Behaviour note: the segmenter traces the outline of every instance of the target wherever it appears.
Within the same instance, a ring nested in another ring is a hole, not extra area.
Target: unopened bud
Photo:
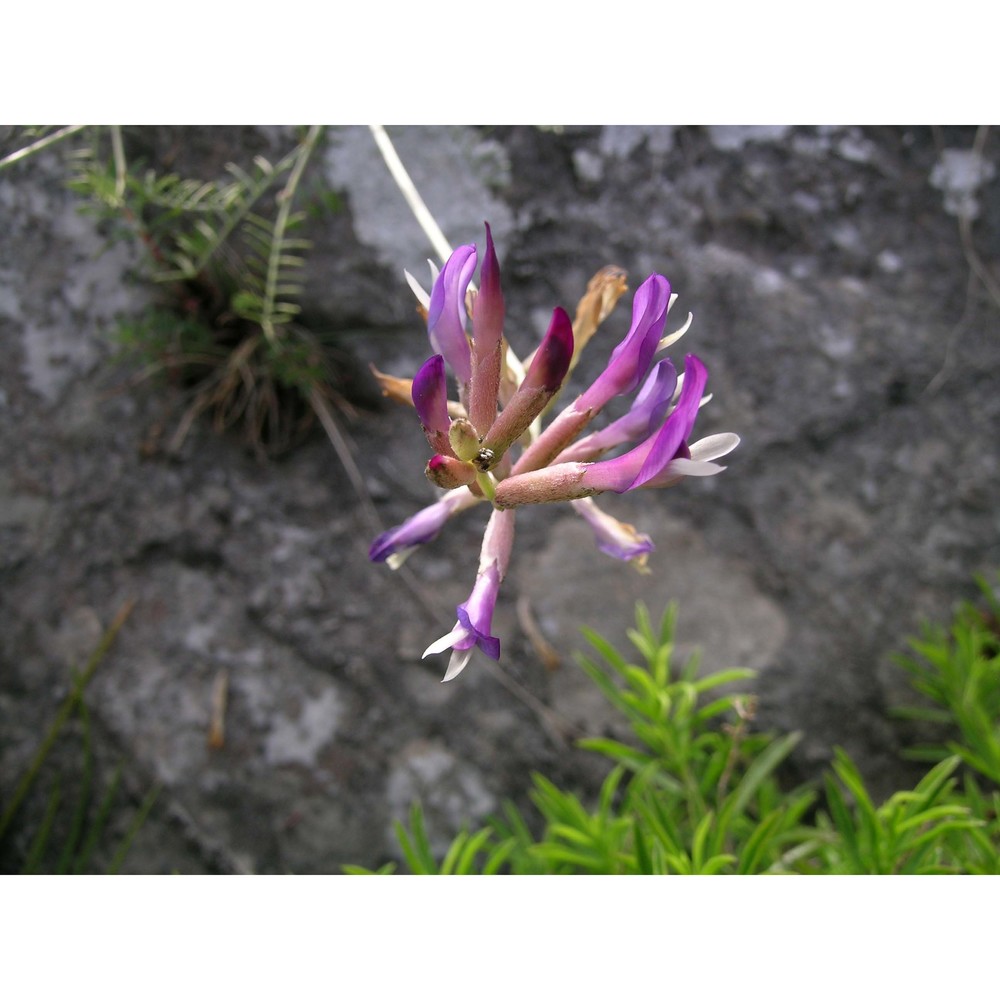
[[[479,438],[471,422],[465,418],[458,418],[451,421],[449,432],[449,439],[451,446],[458,458],[464,461],[472,461],[480,450]]]
[[[469,485],[476,480],[476,469],[467,463],[450,456],[438,454],[432,457],[426,466],[425,473],[428,479],[435,485],[443,489],[450,490]]]

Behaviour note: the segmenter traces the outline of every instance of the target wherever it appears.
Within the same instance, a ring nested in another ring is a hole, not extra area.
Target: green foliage
[[[953,754],[993,784],[1000,785],[1000,603],[985,579],[979,579],[987,607],[985,611],[968,602],[961,606],[950,629],[926,625],[920,638],[909,643],[916,656],[900,656],[897,661],[911,676],[914,688],[937,706],[923,706],[896,710],[899,716],[930,724],[941,732],[939,741],[912,749],[908,755],[917,760],[936,761]]]
[[[277,453],[296,443],[318,418],[326,427],[331,419],[328,405],[341,403],[340,385],[345,382],[327,342],[300,324],[303,267],[311,243],[298,234],[306,217],[339,209],[340,201],[331,190],[307,190],[302,178],[324,132],[318,125],[302,132],[294,148],[274,163],[258,154],[247,167],[228,162],[223,178],[209,180],[156,169],[126,156],[126,138],[121,127],[73,127],[55,132],[23,132],[24,148],[0,161],[1,168],[73,136],[87,140],[71,154],[73,169],[69,186],[83,197],[82,209],[98,216],[112,238],[132,238],[146,251],[148,276],[162,288],[162,304],[119,330],[120,345],[141,364],[140,378],[164,371],[185,393],[186,407],[168,447],[177,449],[197,415],[209,413],[217,430],[240,426],[245,439],[259,452]]]
[[[961,762],[959,757],[948,758],[937,765],[921,780],[912,792],[898,792],[880,807],[875,807],[855,766],[843,752],[838,750],[833,767],[836,777],[826,776],[827,802],[836,836],[829,839],[823,852],[824,872],[836,874],[961,874],[961,861],[949,847],[945,835],[952,831],[972,831],[983,824],[971,814],[969,807],[956,801],[952,793],[956,782],[951,776]],[[853,809],[849,805],[845,790],[853,802]]]
[[[436,859],[426,830],[422,810],[418,802],[411,807],[409,831],[402,823],[395,822],[395,831],[410,872],[419,875],[448,875],[493,874],[498,872],[509,851],[508,845],[495,845],[492,830],[487,827],[472,834],[464,830],[457,835],[440,862]],[[397,866],[389,862],[375,872],[356,866],[345,866],[344,871],[348,874],[392,874]]]
[[[970,772],[960,787],[958,773],[964,763],[990,777],[980,764],[993,760],[988,738],[996,739],[1000,709],[985,661],[997,660],[997,641],[988,617],[964,609],[950,642],[921,643],[920,690],[937,694],[947,717],[961,735],[912,791],[900,791],[876,806],[855,763],[839,748],[821,789],[785,788],[778,772],[800,739],[796,733],[778,736],[753,731],[754,699],[731,692],[731,685],[753,676],[748,670],[729,670],[699,678],[695,658],[677,665],[674,647],[675,609],[669,609],[656,629],[641,604],[629,639],[640,657],[633,663],[593,631],[585,633],[598,658],[580,658],[581,666],[627,723],[631,739],[604,737],[581,740],[581,745],[607,758],[612,767],[592,803],[536,774],[531,797],[541,835],[511,803],[482,830],[461,832],[438,863],[418,804],[412,808],[409,829],[397,823],[397,835],[408,870],[424,874],[865,874],[1000,873],[1000,789],[982,790]],[[396,871],[391,863],[378,871],[383,875]]]
[[[109,161],[96,140],[75,154],[75,174],[69,186],[89,199],[102,216],[131,227],[150,251],[153,278],[160,283],[206,282],[217,285],[232,313],[263,329],[269,341],[301,311],[296,299],[302,291],[299,276],[310,242],[289,235],[305,219],[305,212],[292,210],[303,171],[321,135],[321,128],[313,127],[296,148],[274,164],[261,155],[255,156],[248,170],[232,162],[226,165],[227,178],[210,181],[126,165],[120,130],[111,129],[112,157]],[[280,187],[271,209],[263,206],[264,196]]]

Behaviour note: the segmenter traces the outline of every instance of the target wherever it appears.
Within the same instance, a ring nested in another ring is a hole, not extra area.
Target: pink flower
[[[505,311],[496,252],[488,225],[478,293],[468,294],[478,257],[475,245],[457,248],[436,278],[428,301],[428,332],[435,352],[413,379],[411,397],[433,454],[425,470],[430,481],[447,492],[441,499],[373,541],[369,557],[397,567],[415,547],[435,538],[451,515],[487,499],[494,507],[485,531],[476,579],[468,599],[457,607],[455,627],[427,648],[425,656],[451,649],[445,681],[463,671],[475,648],[498,660],[501,640],[492,633],[495,607],[512,552],[516,506],[565,500],[591,526],[598,548],[643,570],[654,545],[649,536],[600,510],[590,497],[605,492],[622,493],[674,485],[686,477],[715,475],[725,468],[715,462],[739,445],[737,435],[725,432],[691,443],[709,372],[699,358],[689,353],[681,379],[668,359],[654,364],[654,356],[683,334],[690,322],[669,337],[662,336],[671,301],[671,288],[665,277],[653,273],[634,294],[631,326],[596,379],[541,431],[537,423],[557,395],[573,365],[576,339],[568,313],[558,308],[526,372],[508,348],[503,334]],[[638,391],[626,414],[595,431],[584,433],[612,398]],[[458,382],[458,403],[448,402],[446,363]],[[594,331],[591,324],[580,343]]]

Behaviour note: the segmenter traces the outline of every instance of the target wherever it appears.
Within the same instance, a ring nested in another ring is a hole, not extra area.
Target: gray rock
[[[401,155],[451,240],[481,240],[482,219],[491,221],[500,246],[510,339],[525,352],[557,303],[572,310],[591,273],[611,261],[628,269],[633,288],[653,269],[666,274],[695,323],[674,356],[693,350],[707,362],[714,399],[699,420],[704,433],[732,429],[744,438],[721,478],[601,501],[656,541],[647,577],[595,551],[585,526],[566,510],[519,511],[514,557],[496,614],[506,682],[480,660],[443,687],[441,657],[420,661],[422,649],[449,629],[474,579],[485,508],[464,512],[398,576],[366,559],[375,528],[328,443],[317,437],[283,461],[266,466],[196,422],[177,459],[148,453],[141,444],[176,408],[172,389],[151,382],[121,392],[126,374],[106,363],[115,315],[137,315],[150,299],[127,243],[101,255],[101,232],[77,213],[55,153],[0,176],[0,338],[7,361],[0,369],[0,637],[0,789],[11,789],[86,652],[127,598],[137,605],[87,693],[101,767],[125,761],[125,794],[112,825],[122,831],[144,792],[158,782],[161,796],[128,861],[131,871],[336,871],[346,862],[376,865],[395,856],[390,826],[420,797],[436,845],[510,796],[524,804],[531,769],[593,789],[602,769],[565,738],[615,724],[573,662],[587,625],[622,643],[640,597],[655,616],[678,601],[680,653],[701,649],[703,670],[742,665],[758,669],[759,724],[805,732],[793,762],[800,777],[815,777],[836,744],[848,748],[879,792],[910,779],[887,707],[907,697],[906,681],[890,660],[925,615],[939,621],[1000,561],[997,306],[970,281],[950,198],[960,179],[926,129],[757,129],[391,129]],[[344,210],[315,222],[305,307],[364,361],[407,376],[430,354],[401,271],[423,278],[429,247],[396,193],[365,129],[335,132],[317,167],[344,196]],[[389,407],[342,421],[383,525],[399,523],[431,499],[423,437],[405,408]],[[185,161],[208,170],[251,150],[287,148],[286,132],[184,131]],[[974,235],[983,258],[996,260],[1000,202],[988,176],[1000,153],[993,133],[968,193],[979,206]],[[586,354],[573,384],[594,376],[629,323],[623,303]],[[517,622],[521,597],[564,660],[560,670],[546,673]],[[220,677],[227,679],[223,740],[209,741]],[[45,806],[42,790],[28,805],[11,859]],[[79,764],[71,745],[55,751],[51,765],[71,775]],[[947,149],[971,149],[972,130],[945,131]]]

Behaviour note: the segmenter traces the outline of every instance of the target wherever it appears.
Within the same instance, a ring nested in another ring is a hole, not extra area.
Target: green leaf
[[[438,867],[431,850],[424,823],[423,812],[418,802],[411,806],[410,819],[411,833],[408,833],[402,822],[396,821],[394,826],[398,842],[412,874],[437,874]]]
[[[751,764],[727,800],[724,808],[728,815],[733,816],[743,814],[753,796],[764,781],[769,778],[780,764],[791,752],[801,739],[802,733],[793,732],[771,742]]]
[[[765,869],[769,852],[773,852],[773,844],[776,832],[784,820],[783,812],[777,810],[764,816],[754,829],[737,858],[737,873],[742,875],[755,874]]]
[[[390,875],[394,873],[396,867],[394,862],[390,862],[375,870],[368,869],[360,866],[352,865],[342,865],[342,873],[349,875]]]

